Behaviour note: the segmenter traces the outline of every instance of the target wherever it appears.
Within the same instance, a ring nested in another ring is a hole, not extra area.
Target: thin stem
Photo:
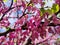
[[[8,11],[10,11],[13,4],[13,0],[11,2],[11,4],[9,8],[3,15],[0,20],[0,21],[4,19],[3,18]]]

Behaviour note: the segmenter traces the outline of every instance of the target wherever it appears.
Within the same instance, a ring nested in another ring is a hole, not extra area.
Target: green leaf
[[[57,18],[60,18],[60,13],[58,13],[57,16]]]
[[[15,2],[17,2],[17,0],[12,0]]]
[[[3,2],[7,2],[9,0],[3,0]]]
[[[6,28],[7,32],[10,28],[8,28],[10,27]]]
[[[59,5],[57,4],[53,4],[52,8],[51,9],[52,13],[55,13],[59,11]]]
[[[47,9],[46,12],[48,12],[49,14],[53,14],[52,13],[51,9]]]
[[[45,12],[44,8],[39,9],[42,11],[40,12],[42,17]]]

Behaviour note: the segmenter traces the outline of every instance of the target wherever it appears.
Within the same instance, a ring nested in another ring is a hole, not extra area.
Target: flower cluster
[[[46,1],[42,0],[6,0],[8,1],[4,0],[3,1],[1,0],[0,3],[0,45],[40,45],[40,44],[44,45],[42,44],[47,45],[59,45],[60,43],[57,43],[60,41],[58,40],[60,37],[60,7],[59,0],[44,0]],[[48,4],[50,4],[51,3],[50,7]]]

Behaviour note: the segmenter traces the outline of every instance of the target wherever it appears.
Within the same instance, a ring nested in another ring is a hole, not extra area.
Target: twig
[[[28,41],[32,34],[32,32],[30,32],[29,36],[28,36],[23,44],[23,45],[27,45]]]
[[[3,16],[4,17],[6,13],[10,11],[13,4],[13,0],[11,2],[11,4],[9,8],[3,15],[0,20],[0,21],[3,20]]]

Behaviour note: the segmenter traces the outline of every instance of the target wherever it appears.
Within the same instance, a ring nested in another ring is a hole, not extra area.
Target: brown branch
[[[27,8],[28,7],[26,7],[24,11],[22,16],[18,18],[20,19],[24,16],[26,15],[25,12]],[[32,2],[30,0],[30,2],[27,6],[29,6]]]
[[[29,45],[29,43],[28,42],[32,34],[32,32],[30,32],[28,37],[26,39],[24,43],[22,44],[25,45]]]
[[[13,4],[13,0],[11,2],[11,4],[9,8],[3,15],[0,20],[0,21],[3,20],[3,16],[4,17],[6,13],[10,11]]]
[[[57,24],[51,23],[46,26],[51,26],[55,27],[56,26],[60,26],[60,24]]]
[[[37,45],[40,44],[44,42],[55,35],[55,34],[52,35],[47,38],[41,40],[43,41],[41,41],[35,45]]]
[[[13,29],[9,28],[9,30],[3,33],[0,33],[0,36],[5,36],[9,33],[15,31],[15,29]]]

